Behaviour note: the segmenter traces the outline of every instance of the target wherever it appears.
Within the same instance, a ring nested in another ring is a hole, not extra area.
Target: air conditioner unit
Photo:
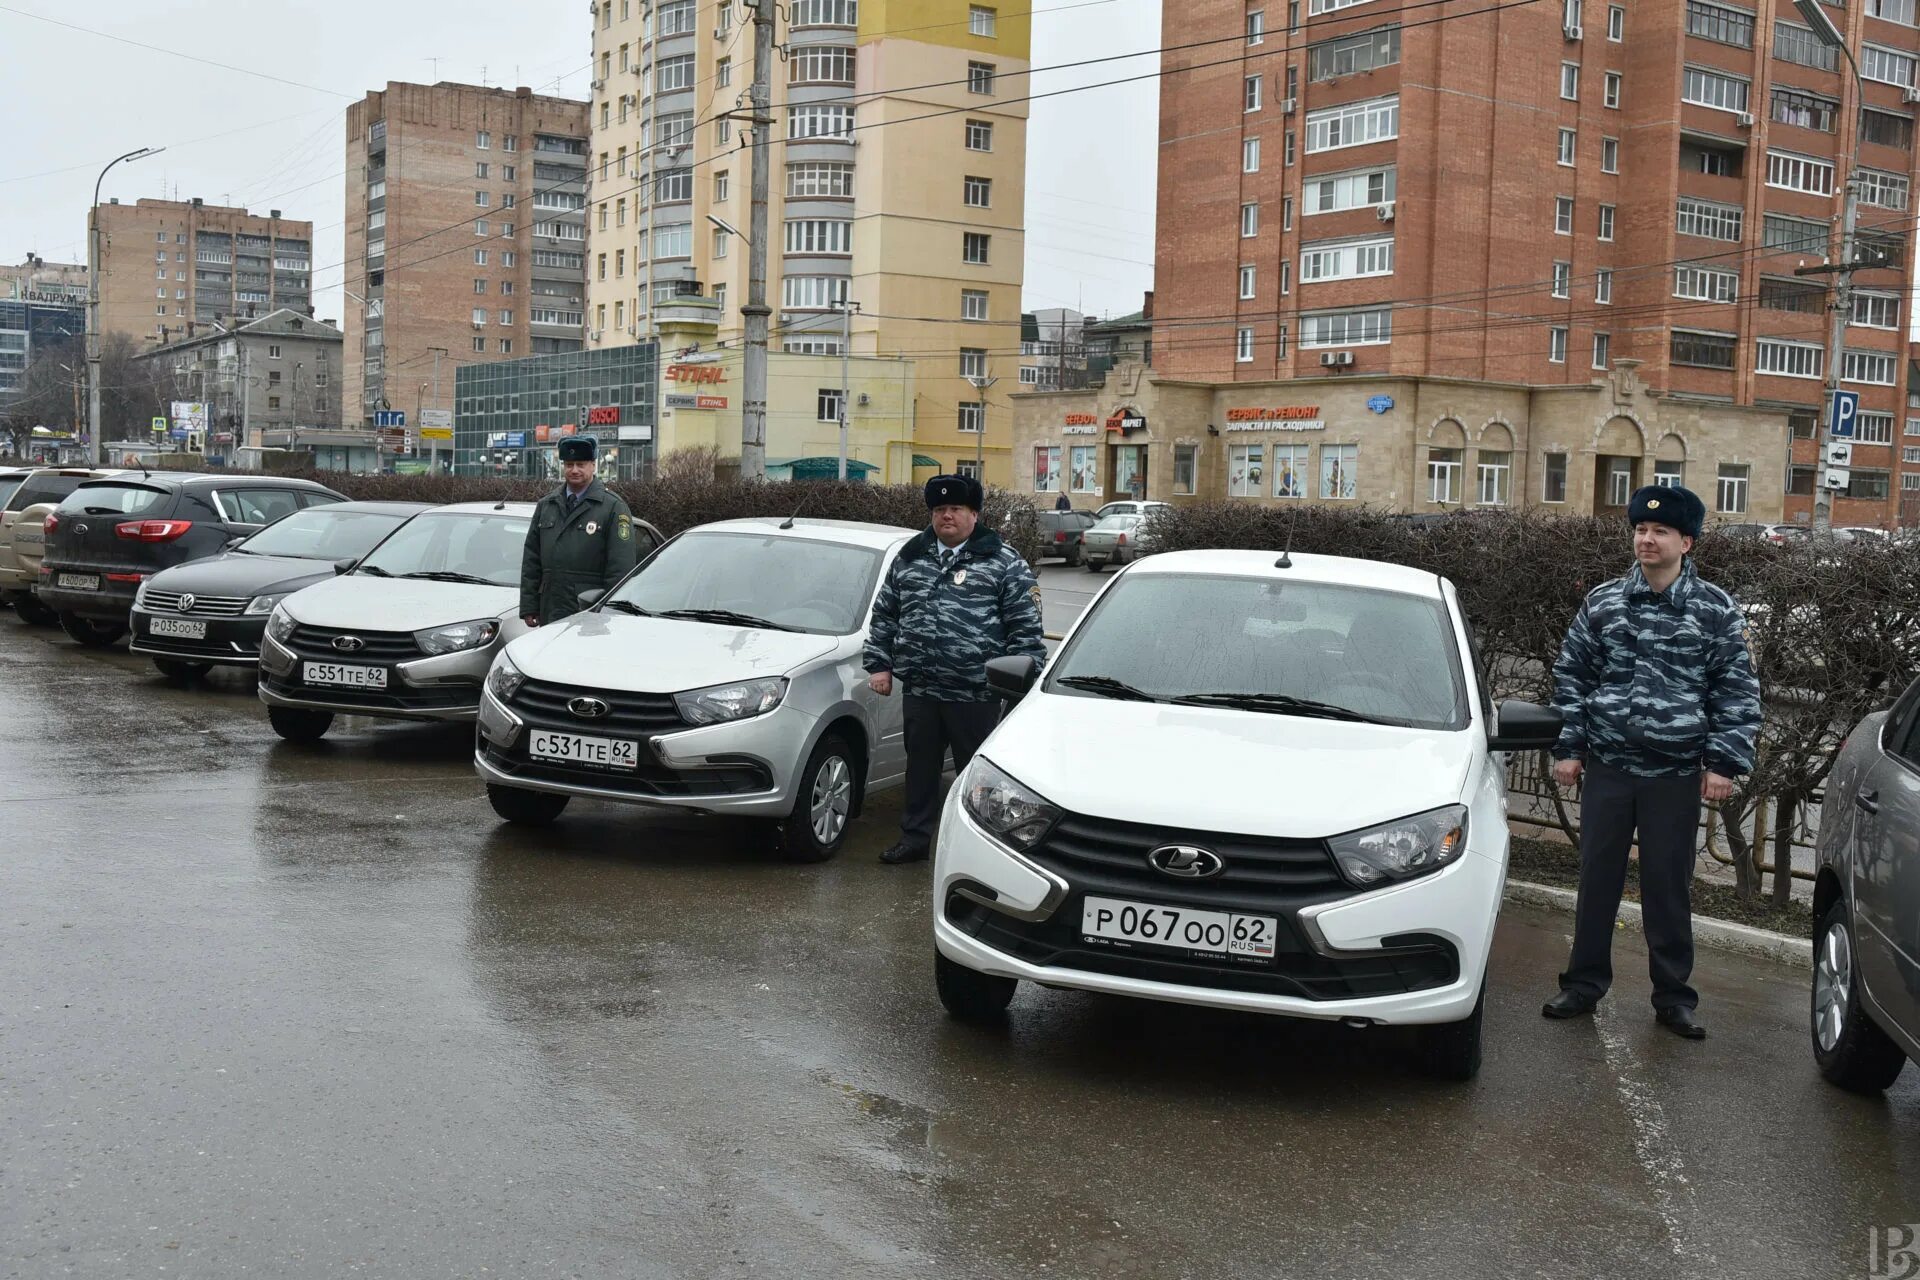
[[[1294,97],[1286,97],[1280,101],[1280,110],[1283,115],[1289,115],[1294,114],[1297,108],[1297,99]]]
[[[1583,37],[1583,27],[1579,24],[1569,23],[1563,26],[1563,33],[1566,39],[1570,41],[1580,41]]]
[[[1331,351],[1322,353],[1320,360],[1323,367],[1332,368],[1344,368],[1353,366],[1353,354],[1348,351]]]
[[[1752,113],[1744,112],[1739,112],[1735,114],[1736,123],[1739,127],[1747,129],[1753,128],[1756,122],[1755,117]]]
[[[858,395],[857,402],[859,406],[867,406],[870,402],[870,397],[868,393],[863,392]]]
[[[590,90],[597,92],[604,87],[604,81],[600,79],[596,78],[590,81]]]
[[[637,337],[638,331],[638,326],[635,324],[631,324],[627,326],[627,332],[630,337]]]
[[[1396,210],[1396,201],[1387,201],[1376,206],[1376,219],[1381,222],[1390,222],[1395,218]]]
[[[713,34],[715,40],[725,40],[729,34],[729,29],[725,28],[716,28]]]
[[[1920,88],[1908,87],[1903,90],[1902,99],[1904,103],[1911,104],[1920,103]]]
[[[589,341],[593,342],[597,342],[601,339],[602,330],[590,330],[587,335]]]

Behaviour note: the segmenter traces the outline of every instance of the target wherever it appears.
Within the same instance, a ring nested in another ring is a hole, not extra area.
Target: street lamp
[[[979,401],[979,418],[977,424],[976,453],[977,478],[984,484],[984,438],[987,420],[987,404],[986,391],[1000,379],[981,375],[973,375],[966,378],[980,392]]]
[[[101,461],[100,384],[100,354],[98,264],[99,255],[98,210],[101,187],[108,172],[119,163],[136,160],[160,153],[166,148],[145,147],[118,157],[106,165],[99,174],[89,212],[89,238],[88,245],[89,291],[86,348],[88,371],[88,400],[89,460],[96,468]]]

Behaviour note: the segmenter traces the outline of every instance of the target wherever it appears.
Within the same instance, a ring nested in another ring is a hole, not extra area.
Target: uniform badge
[[[624,514],[616,517],[616,529],[617,537],[621,540],[630,540],[631,526],[630,518]]]
[[[596,521],[588,521],[585,526],[585,532],[590,536],[596,534],[599,526]]]
[[[954,571],[953,578],[954,585],[963,585],[966,580],[968,571],[964,569]]]
[[[1657,499],[1649,499],[1646,504],[1648,510],[1657,510],[1661,502]]]

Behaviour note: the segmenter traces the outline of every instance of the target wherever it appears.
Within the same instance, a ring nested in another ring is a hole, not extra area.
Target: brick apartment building
[[[278,209],[260,217],[242,208],[207,205],[198,198],[184,201],[142,199],[130,206],[114,201],[96,207],[100,240],[101,332],[124,332],[149,347],[198,336],[282,309],[311,316],[312,222],[284,219]]]
[[[348,426],[371,426],[377,409],[401,410],[415,427],[421,410],[454,408],[455,365],[572,351],[582,347],[585,299],[586,103],[532,93],[443,82],[431,86],[396,82],[348,107],[346,122],[345,418]]]
[[[1913,126],[1920,79],[1914,0],[1878,0],[1828,11],[1860,61],[1866,92],[1786,5],[1755,8],[1693,0],[1663,6],[1558,0],[1486,13],[1381,0],[1184,0],[1164,10],[1183,42],[1221,41],[1163,54],[1155,369],[1162,378],[1201,382],[1407,375],[1544,387],[1587,385],[1627,358],[1660,403],[1781,409],[1790,426],[1751,452],[1777,457],[1789,520],[1809,518],[1828,319],[1825,283],[1792,272],[1837,252],[1847,159],[1858,147],[1862,236],[1893,251],[1894,268],[1856,274],[1842,384],[1861,393],[1862,426],[1850,490],[1835,501],[1836,524],[1892,524],[1902,490],[1920,493],[1920,408],[1907,412]],[[1653,477],[1657,420],[1636,453],[1583,455],[1598,501]],[[1713,500],[1720,463],[1707,457],[1685,459],[1685,482]]]

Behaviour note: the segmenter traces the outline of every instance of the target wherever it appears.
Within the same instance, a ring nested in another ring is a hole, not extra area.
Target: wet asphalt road
[[[879,866],[896,806],[879,800],[840,859],[820,867],[785,866],[729,825],[671,821],[578,800],[552,831],[526,834],[497,825],[469,768],[466,731],[348,721],[318,749],[279,744],[240,675],[174,691],[126,653],[94,651],[0,620],[0,831],[0,1276],[636,1276],[641,1277],[1866,1276],[1870,1228],[1920,1220],[1920,1070],[1882,1101],[1843,1096],[1816,1078],[1805,1046],[1802,974],[1704,951],[1697,977],[1713,1039],[1687,1045],[1652,1026],[1639,941],[1622,936],[1621,982],[1597,1021],[1549,1025],[1536,1012],[1565,953],[1563,918],[1508,909],[1493,956],[1486,1068],[1470,1087],[1437,1085],[1409,1074],[1398,1037],[1027,988],[1002,1032],[947,1022],[932,992],[926,869]]]

